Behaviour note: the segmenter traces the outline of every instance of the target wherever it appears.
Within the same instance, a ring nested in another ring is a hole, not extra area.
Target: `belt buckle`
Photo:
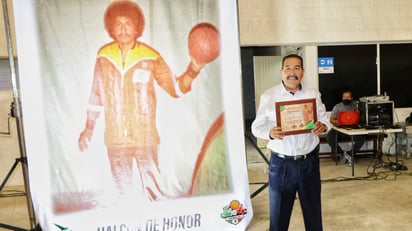
[[[293,157],[294,161],[298,160],[298,156],[296,155]]]

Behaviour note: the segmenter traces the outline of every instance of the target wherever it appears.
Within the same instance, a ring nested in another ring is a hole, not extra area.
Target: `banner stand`
[[[10,26],[8,11],[7,0],[2,0],[3,13],[5,26],[8,52],[11,73],[13,92],[13,97],[14,103],[18,137],[19,141],[20,153],[20,158],[16,158],[16,160],[14,164],[10,170],[7,176],[4,180],[0,188],[0,192],[2,188],[3,188],[11,174],[20,162],[22,164],[22,168],[24,181],[25,193],[27,204],[30,222],[30,230],[41,230],[38,226],[36,229],[36,222],[34,210],[29,186],[27,161],[25,145],[24,139],[22,118],[21,113],[21,109],[20,98],[17,83],[15,71],[15,66],[14,62],[13,49],[11,37]],[[12,230],[20,231],[25,229],[20,228],[5,224],[0,223],[0,227]]]
[[[265,161],[268,166],[269,164],[269,160],[261,150],[256,143],[254,136],[249,132],[247,132],[246,131],[245,136],[250,142],[262,158]],[[262,184],[259,188],[250,195],[251,200],[252,199],[265,189],[267,188],[269,183],[267,182],[263,182],[258,184]]]

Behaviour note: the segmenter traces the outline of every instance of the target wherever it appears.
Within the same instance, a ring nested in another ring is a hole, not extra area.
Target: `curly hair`
[[[119,0],[111,3],[106,10],[104,17],[104,21],[105,29],[109,32],[110,37],[114,38],[111,29],[114,22],[115,18],[119,16],[126,17],[132,20],[136,28],[137,33],[136,38],[138,38],[142,35],[145,25],[145,21],[143,12],[139,6],[135,3],[131,1],[127,0]]]

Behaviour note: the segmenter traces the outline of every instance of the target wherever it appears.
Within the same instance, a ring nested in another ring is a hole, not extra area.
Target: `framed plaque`
[[[307,99],[291,101],[277,102],[276,103],[275,107],[277,119],[277,126],[280,126],[286,135],[308,133],[314,128],[314,125],[317,120],[316,104],[316,100],[314,99]]]

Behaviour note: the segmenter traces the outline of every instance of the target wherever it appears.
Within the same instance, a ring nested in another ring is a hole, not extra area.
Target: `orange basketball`
[[[230,203],[229,207],[233,210],[237,210],[240,206],[240,202],[237,200],[232,200]]]
[[[216,59],[219,55],[220,51],[220,38],[218,29],[213,25],[209,23],[203,22],[198,24],[193,27],[189,34],[188,41],[189,54],[198,62],[203,63],[209,63]]]

